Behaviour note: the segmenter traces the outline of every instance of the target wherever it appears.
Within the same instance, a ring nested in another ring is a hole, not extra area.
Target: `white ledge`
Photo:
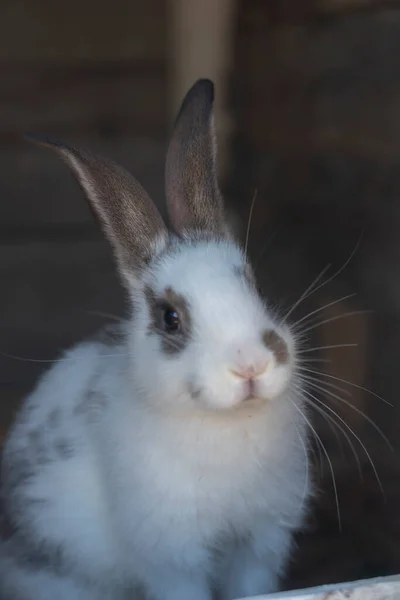
[[[259,596],[237,599],[241,600],[329,600],[400,600],[400,575],[396,576],[356,581],[349,583],[328,585],[312,588]]]

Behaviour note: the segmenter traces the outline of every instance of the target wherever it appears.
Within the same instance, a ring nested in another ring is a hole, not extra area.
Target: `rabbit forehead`
[[[165,253],[158,265],[154,274],[155,287],[158,293],[162,293],[164,289],[172,287],[182,295],[188,294],[193,297],[201,284],[204,293],[207,293],[207,285],[214,281],[223,279],[225,283],[235,281],[235,272],[245,269],[246,261],[241,249],[234,244],[226,241],[200,241],[194,242],[190,241],[172,245],[170,251]]]
[[[201,242],[179,245],[170,252],[165,254],[153,274],[152,288],[157,295],[169,294],[171,290],[185,301],[190,309],[194,323],[205,312],[210,316],[217,318],[220,322],[229,320],[232,316],[238,326],[245,323],[249,325],[253,323],[258,325],[267,318],[265,308],[253,286],[246,276],[246,269],[247,261],[241,249],[234,244],[226,241],[216,242]]]

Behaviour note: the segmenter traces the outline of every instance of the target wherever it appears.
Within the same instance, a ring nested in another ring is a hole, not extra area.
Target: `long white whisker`
[[[332,265],[328,264],[319,274],[306,289],[303,293],[299,298],[292,306],[288,311],[283,318],[283,322],[285,322],[293,312],[299,305],[307,296],[308,294],[323,276],[330,267]]]
[[[298,366],[297,368],[306,372],[311,373],[317,375],[321,375],[330,379],[332,379],[340,382],[365,392],[376,398],[380,400],[389,406],[393,407],[393,404],[388,401],[381,396],[369,389],[362,386],[336,376],[329,374],[325,372],[313,369],[306,367]]]
[[[360,245],[362,239],[363,233],[361,233],[361,234],[355,246],[355,247],[348,258],[345,262],[332,276],[322,283],[317,287],[311,291],[309,295],[313,294],[323,287],[325,286],[332,281],[344,271],[344,270],[348,265],[354,256],[358,249]]]
[[[370,314],[374,311],[371,310],[358,310],[354,311],[351,311],[338,315],[328,318],[313,324],[299,331],[303,334],[307,333],[321,326],[335,321],[344,318],[357,315]]]
[[[315,358],[311,358],[309,359],[303,359],[301,360],[301,364],[306,364],[304,365],[316,363],[331,364],[332,362],[333,361],[329,359]]]
[[[304,414],[302,410],[293,402],[292,403],[295,408],[300,414],[300,415],[314,434],[316,438],[319,442],[328,462],[332,478],[334,492],[336,503],[338,520],[339,530],[340,531],[342,530],[341,523],[341,519],[338,499],[338,495],[336,481],[334,473],[333,465],[328,453],[320,437],[313,426],[309,420]]]
[[[304,503],[307,491],[309,487],[309,458],[305,443],[301,435],[295,422],[292,423],[294,424],[301,446],[302,446],[305,458],[305,469],[306,467],[305,479],[302,497],[301,502],[301,507]]]
[[[310,399],[305,398],[317,412],[327,420],[328,424],[332,424],[336,426],[343,435],[352,451],[357,463],[359,474],[362,479],[362,473],[360,461],[356,451],[354,445],[348,435],[338,423],[330,415],[325,413],[325,412],[320,406],[316,406],[313,401],[315,401],[322,405],[324,408],[328,408],[324,403],[307,390],[302,390],[299,388],[302,392],[310,396]],[[328,409],[335,414],[335,416],[339,417],[333,409]],[[332,428],[332,429],[337,439],[337,432]]]
[[[276,234],[276,232],[274,232],[268,239],[266,243],[265,243],[259,256],[255,262],[254,267],[255,271],[257,270],[259,263],[265,251],[274,238]]]
[[[297,354],[301,355],[317,351],[332,349],[345,348],[352,347],[356,347],[359,345],[356,343],[349,343],[345,344],[340,344],[328,345],[310,348],[298,351]]]
[[[27,357],[23,357],[10,354],[0,351],[0,355],[6,358],[23,362],[34,363],[39,363],[50,364],[55,363],[73,361],[77,359],[74,357],[68,357],[56,359],[36,359]],[[122,354],[116,353],[111,354],[99,354],[97,358],[118,357],[126,357],[127,355],[126,353]]]
[[[297,327],[299,324],[308,319],[312,316],[320,312],[337,304],[353,297],[357,295],[353,293],[352,293],[330,302],[314,310],[301,318],[296,322],[294,323],[294,327]]]
[[[323,385],[331,388],[341,392],[350,397],[352,396],[351,392],[342,387],[332,383],[325,381],[323,381]],[[301,374],[301,378],[305,381],[310,383],[311,384],[313,382],[322,383],[321,379],[315,376]]]
[[[343,424],[360,444],[364,451],[372,467],[377,479],[380,488],[384,496],[383,488],[379,477],[376,471],[376,469],[371,457],[365,446],[359,437],[354,431],[338,413],[332,408],[308,390],[304,390],[310,397],[324,407],[324,409],[334,414],[336,418],[340,420]],[[341,429],[342,433],[346,438],[351,448],[356,459],[359,471],[362,477],[361,465],[358,456],[355,450],[354,446],[349,437],[343,429]],[[317,408],[315,404],[313,408]]]
[[[365,419],[366,421],[370,423],[372,427],[376,430],[392,452],[395,450],[388,439],[382,431],[371,418],[357,407],[346,400],[340,396],[331,391],[324,388],[313,382],[313,387],[325,393],[339,401],[343,403]]]
[[[361,242],[362,236],[364,234],[361,234],[358,240],[354,249],[351,253],[349,257],[345,262],[333,275],[316,287],[316,284],[330,267],[332,265],[329,265],[323,269],[323,271],[317,277],[314,281],[306,290],[300,297],[298,301],[291,307],[284,317],[284,322],[290,316],[297,306],[307,298],[319,290],[337,277],[347,266],[354,256]]]
[[[385,493],[381,481],[374,463],[365,445],[360,438],[355,432],[337,412],[327,405],[321,400],[314,395],[308,392],[311,397],[316,401],[323,405],[325,409],[333,413],[343,424],[350,432],[359,443],[364,451],[372,468],[381,491],[384,498],[386,502],[386,499]],[[358,462],[358,456],[357,459]]]
[[[124,318],[110,313],[94,310],[88,310],[90,311],[86,311],[86,313],[95,316],[97,316],[105,318],[118,322],[124,321]]]
[[[245,243],[245,248],[244,250],[246,256],[247,254],[249,237],[251,224],[252,217],[255,201],[257,196],[258,190],[256,189],[254,193],[250,209],[247,227]]]

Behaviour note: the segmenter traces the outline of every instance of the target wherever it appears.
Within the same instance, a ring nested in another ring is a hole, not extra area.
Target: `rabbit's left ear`
[[[214,84],[210,81],[203,79],[196,82],[186,96],[183,102],[175,124],[167,156],[166,169],[166,191],[168,208],[171,221],[177,233],[194,230],[219,235],[226,233],[227,227],[224,217],[223,200],[217,183],[216,146],[213,116]]]
[[[120,272],[126,282],[130,285],[134,284],[140,276],[141,272],[153,258],[156,250],[167,243],[168,235],[166,227],[158,210],[145,191],[132,175],[120,166],[109,160],[95,156],[79,149],[73,148],[61,142],[30,134],[25,137],[40,145],[48,147],[57,153],[68,165],[80,184],[90,205],[112,246]]]

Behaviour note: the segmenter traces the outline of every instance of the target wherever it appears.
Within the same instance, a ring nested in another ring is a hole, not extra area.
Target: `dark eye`
[[[176,310],[172,308],[165,308],[164,311],[164,321],[166,332],[173,333],[178,331],[180,327],[180,321],[179,316]]]

